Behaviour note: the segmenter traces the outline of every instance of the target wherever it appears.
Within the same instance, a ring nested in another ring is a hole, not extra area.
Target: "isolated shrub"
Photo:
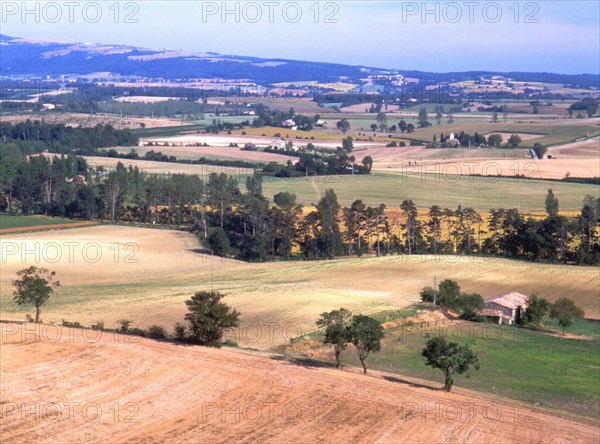
[[[366,360],[370,352],[378,352],[381,348],[381,340],[384,336],[384,332],[383,327],[378,320],[369,316],[361,315],[355,315],[346,327],[347,341],[354,345],[359,359],[363,367],[363,372],[367,374]]]
[[[202,345],[217,345],[226,331],[239,325],[239,313],[228,305],[220,301],[224,295],[215,291],[202,291],[197,293],[189,300],[185,301],[189,311],[185,316],[186,321],[188,321],[190,330],[190,336],[193,341]]]
[[[164,327],[160,325],[151,325],[147,330],[147,335],[149,338],[156,339],[163,339],[167,336],[166,331]]]
[[[466,345],[462,346],[455,342],[449,342],[443,337],[435,337],[427,341],[426,346],[422,351],[422,356],[426,358],[426,365],[442,370],[445,378],[444,389],[449,392],[453,385],[453,374],[466,374],[467,379],[470,376],[469,371],[471,367],[479,370],[479,364],[478,359],[474,352]]]
[[[572,299],[566,298],[560,298],[555,303],[550,306],[550,317],[557,319],[560,325],[563,329],[563,336],[565,333],[565,329],[570,326],[575,318],[583,318],[585,314],[581,307],[575,305],[575,303]]]
[[[54,281],[55,272],[33,266],[31,266],[17,271],[18,279],[11,281],[16,290],[13,293],[13,300],[18,305],[33,305],[36,309],[35,323],[41,322],[40,318],[41,308],[49,299],[56,288],[60,286],[60,281]]]
[[[334,348],[336,363],[336,368],[341,368],[341,354],[343,350],[345,350],[349,341],[347,327],[348,322],[352,319],[352,313],[348,310],[344,308],[339,308],[341,309],[322,313],[316,323],[316,324],[320,329],[324,329],[323,343],[327,345],[332,345]]]
[[[547,147],[542,146],[540,143],[535,143],[533,147],[533,151],[535,152],[539,159],[543,159],[544,156],[547,152]]]
[[[130,326],[132,323],[132,321],[130,320],[125,319],[121,319],[116,322],[120,325],[119,330],[120,332],[125,333],[129,331]]]
[[[508,140],[508,142],[507,143],[509,147],[516,148],[522,141],[521,137],[516,134],[512,134]]]
[[[500,146],[501,142],[502,144],[503,139],[502,135],[498,134],[491,134],[488,138],[488,145],[491,146]]]
[[[426,286],[421,289],[420,293],[420,297],[423,303],[424,302],[428,303],[432,303],[434,302],[435,292],[434,288],[430,286]]]

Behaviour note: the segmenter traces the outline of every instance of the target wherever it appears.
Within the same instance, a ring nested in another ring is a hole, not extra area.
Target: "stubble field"
[[[55,270],[62,286],[41,312],[45,322],[76,321],[86,325],[102,319],[108,328],[121,319],[128,319],[143,328],[153,324],[163,325],[171,331],[175,322],[182,320],[186,311],[184,302],[197,291],[214,289],[227,294],[225,301],[241,312],[241,326],[227,338],[247,347],[267,349],[286,343],[290,339],[314,330],[314,323],[320,313],[344,306],[356,313],[371,313],[401,308],[416,302],[420,288],[432,284],[434,275],[440,280],[446,278],[456,279],[464,291],[480,293],[484,297],[514,290],[527,294],[534,292],[550,300],[565,297],[573,298],[585,309],[587,318],[600,318],[597,291],[600,285],[600,277],[595,268],[527,263],[507,260],[463,257],[403,256],[343,259],[313,262],[283,262],[252,264],[218,258],[200,253],[197,239],[189,233],[133,227],[98,226],[27,234],[3,235],[0,239],[2,270],[0,281],[0,309],[3,318],[23,320],[32,308],[21,308],[12,302],[12,284],[16,271],[28,265],[36,265]]]

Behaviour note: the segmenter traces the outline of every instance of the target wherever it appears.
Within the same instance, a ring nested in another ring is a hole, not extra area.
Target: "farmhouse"
[[[505,294],[491,297],[486,299],[484,303],[484,308],[480,311],[481,315],[490,318],[496,319],[499,324],[505,323],[510,324],[517,322],[525,311],[528,303],[528,296],[522,294],[515,291]]]
[[[286,144],[285,140],[284,140],[280,138],[274,140],[269,144],[273,147],[277,149],[284,149],[286,148]]]

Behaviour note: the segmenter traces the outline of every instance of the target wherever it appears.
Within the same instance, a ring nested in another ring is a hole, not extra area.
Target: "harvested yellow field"
[[[544,137],[544,134],[521,133],[516,133],[496,132],[491,132],[493,133],[485,134],[484,137],[488,137],[492,134],[498,134],[502,136],[504,141],[506,141],[514,134],[518,135],[522,140],[530,140],[539,138]]]
[[[583,158],[591,162],[600,163],[600,138],[596,137],[588,140],[558,146],[550,147],[548,151],[551,155],[558,157],[560,159],[572,159]]]
[[[559,158],[553,159],[533,160],[535,159],[473,158],[464,160],[454,159],[418,162],[412,161],[414,166],[408,166],[408,161],[380,162],[374,162],[373,170],[385,172],[435,174],[442,176],[467,176],[471,175],[494,176],[504,176],[511,177],[519,174],[530,179],[562,179],[566,177],[591,178],[600,176],[600,162],[590,161],[590,158]]]
[[[474,174],[487,175],[513,176],[517,174],[536,179],[562,179],[567,176],[585,178],[600,177],[600,138],[552,147],[548,149],[548,154],[554,158],[537,160],[529,158],[524,150],[488,149],[425,149],[421,147],[390,148],[374,147],[361,152],[361,155],[369,155],[374,159],[373,170],[386,172],[425,173],[453,176],[458,175],[465,176]]]
[[[5,115],[2,116],[2,121],[9,123],[14,124],[28,120],[43,120],[48,124],[61,124],[74,127],[80,125],[84,127],[92,127],[99,124],[104,125],[110,124],[116,129],[130,128],[135,129],[142,127],[149,128],[178,126],[186,124],[182,120],[163,118],[147,118],[98,113],[94,114],[82,113],[37,112],[35,113],[29,113]]]
[[[42,311],[42,320],[59,322],[63,319],[89,324],[102,319],[108,327],[120,319],[128,319],[142,327],[160,323],[171,330],[175,322],[182,320],[186,310],[184,302],[197,291],[215,289],[226,294],[226,302],[241,312],[241,326],[226,337],[245,346],[266,349],[285,343],[291,338],[314,330],[314,323],[321,312],[343,306],[355,312],[372,313],[384,310],[401,308],[416,302],[420,288],[432,284],[434,275],[440,280],[446,278],[456,279],[464,291],[480,293],[484,297],[514,290],[527,294],[534,292],[550,300],[565,296],[575,299],[586,311],[586,317],[600,318],[598,289],[600,285],[600,276],[593,267],[550,265],[489,258],[414,256],[368,257],[308,262],[247,263],[200,254],[197,239],[190,233],[153,229],[112,226],[97,226],[58,231],[8,235],[0,238],[2,273],[0,280],[0,303],[4,317],[22,320],[32,309],[20,308],[12,302],[12,282],[18,269],[35,264],[55,271],[63,286]]]

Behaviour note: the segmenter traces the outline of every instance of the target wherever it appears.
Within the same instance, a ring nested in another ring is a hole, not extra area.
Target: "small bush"
[[[62,321],[62,325],[66,327],[78,328],[82,328],[82,326],[80,322],[70,322],[63,319]]]
[[[147,332],[144,330],[136,327],[136,328],[129,329],[126,333],[130,335],[140,336],[145,337],[147,336]]]
[[[119,332],[125,333],[129,331],[129,328],[132,323],[132,321],[130,320],[122,319],[117,321],[117,323],[121,325],[120,326]]]
[[[470,316],[467,314],[463,314],[461,317],[462,319],[467,320],[473,322],[479,322],[484,323],[488,322],[488,318],[484,317],[486,316],[479,315],[475,314],[477,315]]]
[[[435,298],[435,290],[432,286],[427,286],[422,288],[420,292],[420,296],[422,301],[428,303],[433,303]]]
[[[166,336],[166,331],[164,327],[159,325],[151,325],[147,330],[147,335],[149,338],[156,339],[164,339]]]
[[[95,322],[97,323],[91,325],[91,328],[94,330],[104,330],[104,326],[105,326],[103,321],[101,320],[99,320]]]
[[[174,327],[175,337],[176,340],[181,341],[185,341],[186,337],[186,327],[183,323],[177,322]]]

